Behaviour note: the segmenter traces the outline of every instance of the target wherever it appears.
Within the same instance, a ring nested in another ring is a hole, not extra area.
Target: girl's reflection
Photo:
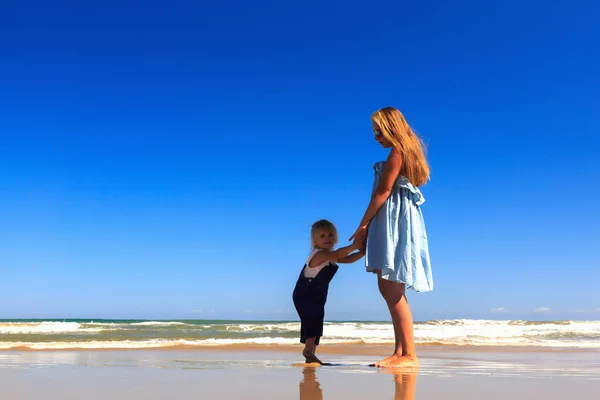
[[[415,400],[415,395],[416,381],[417,375],[409,373],[394,373],[395,391],[394,400]]]
[[[417,376],[417,373],[402,372],[404,373],[389,371],[384,372],[393,374],[394,378],[394,400],[414,400]],[[299,386],[300,400],[323,400],[323,393],[320,384],[317,380],[316,373],[316,368],[307,367],[303,369],[303,378],[300,382]]]

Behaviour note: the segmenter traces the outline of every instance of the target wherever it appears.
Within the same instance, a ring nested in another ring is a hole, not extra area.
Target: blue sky
[[[295,319],[290,293],[308,251],[310,224],[323,217],[337,224],[343,244],[359,223],[370,196],[373,163],[387,156],[372,138],[369,116],[376,108],[398,106],[427,143],[433,180],[422,188],[436,290],[408,296],[417,320],[436,318],[567,318],[600,319],[600,246],[600,160],[600,79],[596,62],[600,49],[600,6],[592,1],[550,2],[535,1],[375,2],[251,2],[173,1],[80,3],[79,2],[3,4],[0,16],[0,138],[0,318],[54,317]],[[332,284],[328,306],[328,319],[389,319],[373,276],[365,273],[363,260],[343,267]]]

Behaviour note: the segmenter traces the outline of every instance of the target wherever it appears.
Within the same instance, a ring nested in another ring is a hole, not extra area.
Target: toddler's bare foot
[[[312,363],[317,363],[321,365],[323,364],[321,360],[318,358],[317,358],[315,354],[309,351],[305,350],[302,353],[306,360],[306,362],[307,364]]]

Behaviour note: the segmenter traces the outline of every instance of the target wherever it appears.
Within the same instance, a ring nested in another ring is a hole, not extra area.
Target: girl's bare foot
[[[419,363],[417,357],[408,355],[393,354],[392,356],[386,358],[375,363],[375,366],[381,368],[412,368],[419,367]]]
[[[400,357],[401,356],[396,353],[394,353],[394,354],[373,364],[372,365],[376,367],[384,367],[384,365],[386,365],[391,361],[398,357]]]
[[[321,365],[323,364],[321,360],[318,358],[317,358],[315,354],[307,350],[304,350],[303,353],[302,353],[306,360],[307,365],[308,364],[313,363],[317,363]]]

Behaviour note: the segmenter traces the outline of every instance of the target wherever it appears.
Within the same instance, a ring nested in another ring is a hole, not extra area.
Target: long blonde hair
[[[382,134],[400,153],[402,157],[402,165],[400,174],[404,176],[414,185],[418,187],[425,184],[429,180],[430,170],[425,155],[425,146],[422,141],[413,131],[406,121],[403,115],[398,109],[391,107],[385,107],[373,113],[371,117],[372,121],[379,125]]]

